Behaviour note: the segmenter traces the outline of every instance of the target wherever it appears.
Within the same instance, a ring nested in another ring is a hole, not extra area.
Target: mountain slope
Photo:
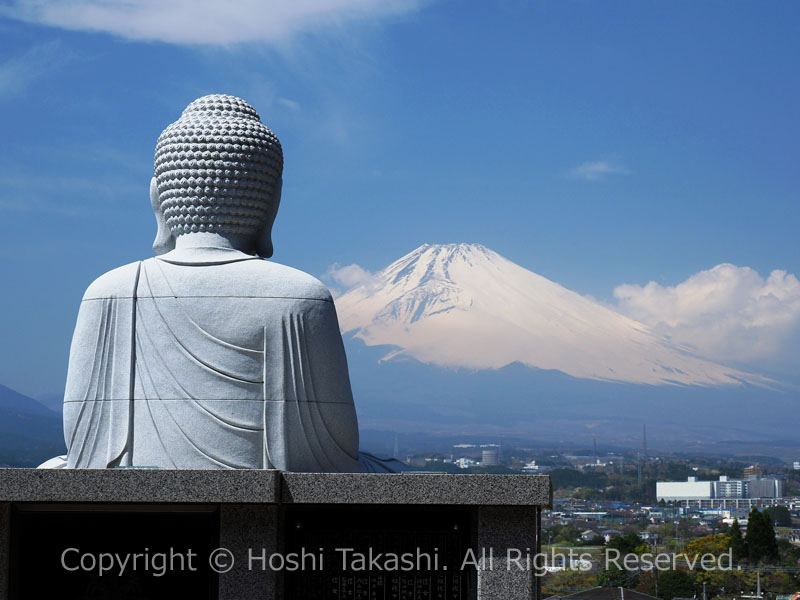
[[[46,408],[35,400],[4,386],[0,385],[0,466],[34,467],[51,458],[65,452],[61,415]]]
[[[0,385],[0,410],[19,413],[24,413],[41,416],[52,417],[57,417],[56,413],[38,401],[22,394],[6,386]]]
[[[650,331],[646,326],[527,270],[483,246],[474,244],[425,245],[388,266],[371,280],[335,300],[343,333],[352,332],[369,346],[388,345],[398,348],[384,357],[385,361],[404,354],[429,364],[472,369],[497,369],[516,362],[539,369],[558,370],[575,377],[598,380],[652,384],[723,385],[767,380],[701,359]]]
[[[363,341],[348,335],[344,338],[360,428],[411,433],[498,435],[519,436],[540,443],[564,444],[583,443],[592,445],[592,438],[641,448],[642,424],[646,422],[648,441],[679,451],[688,443],[715,443],[721,440],[772,441],[793,438],[800,395],[797,390],[782,390],[744,384],[736,386],[685,386],[636,384],[575,378],[559,371],[535,369],[516,363],[497,369],[477,370],[449,369],[407,358],[378,362],[391,348],[384,346],[366,346]]]

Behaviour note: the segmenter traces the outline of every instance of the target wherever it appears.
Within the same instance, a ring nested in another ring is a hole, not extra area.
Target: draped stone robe
[[[96,280],[84,294],[72,343],[64,406],[64,425],[68,451],[67,468],[102,468],[118,466],[149,466],[186,469],[233,468],[275,468],[287,471],[347,472],[393,470],[389,464],[358,452],[358,428],[343,345],[334,305],[327,289],[314,278],[299,271],[230,249],[177,249],[165,255],[115,269]]]

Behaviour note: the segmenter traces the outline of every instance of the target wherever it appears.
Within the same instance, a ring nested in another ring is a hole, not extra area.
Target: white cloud
[[[781,270],[774,270],[765,280],[754,269],[727,264],[721,264],[709,270],[701,271],[676,286],[663,286],[653,281],[644,286],[624,284],[614,290],[618,310],[671,338],[675,342],[692,347],[699,353],[711,359],[736,361],[746,363],[762,363],[769,361],[798,363],[795,344],[800,336],[800,283],[796,277]]]
[[[283,97],[279,97],[278,102],[284,106],[295,112],[300,111],[301,105],[296,101],[289,98]]]
[[[216,0],[129,0],[122,2],[110,2],[106,0],[16,0],[9,6],[0,8],[0,14],[25,21],[72,30],[105,32],[135,40],[158,41],[182,45],[229,45],[246,42],[283,42],[297,34],[310,32],[324,27],[337,27],[347,22],[384,18],[417,10],[424,0],[230,0],[223,2]]]
[[[0,98],[6,98],[20,95],[25,92],[28,87],[48,72],[54,70],[72,57],[71,52],[65,52],[59,40],[55,40],[46,43],[34,46],[19,56],[11,58],[0,64]]]
[[[569,174],[571,177],[588,181],[595,181],[612,174],[627,174],[631,173],[628,169],[612,160],[602,160],[598,161],[587,161],[570,170]]]
[[[335,263],[329,267],[324,277],[331,280],[347,289],[353,288],[360,285],[370,283],[374,278],[374,274],[358,265],[353,264],[342,266],[338,263]]]

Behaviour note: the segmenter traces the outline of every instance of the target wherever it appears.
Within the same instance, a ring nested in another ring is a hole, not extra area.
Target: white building
[[[536,460],[534,460],[527,463],[523,466],[522,471],[526,473],[540,473],[540,466],[536,464]]]
[[[724,499],[769,498],[781,498],[783,494],[783,481],[775,478],[767,478],[752,476],[742,480],[733,480],[721,475],[718,481],[698,481],[696,477],[689,477],[686,482],[657,482],[656,487],[657,500],[674,501]]]
[[[783,496],[783,480],[772,478],[750,478],[744,482],[747,488],[745,497],[752,498],[779,498]]]
[[[714,497],[721,498],[742,498],[747,497],[745,493],[746,483],[742,480],[729,480],[727,476],[720,476],[719,481],[715,483],[716,493]]]
[[[701,499],[709,499],[714,497],[714,482],[708,481],[698,481],[696,477],[688,477],[687,482],[656,482],[656,495],[658,500],[673,501]]]

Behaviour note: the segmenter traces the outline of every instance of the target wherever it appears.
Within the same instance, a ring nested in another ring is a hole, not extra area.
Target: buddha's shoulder
[[[137,280],[141,262],[135,262],[119,267],[107,272],[99,277],[93,282],[89,286],[84,294],[83,300],[89,300],[120,297],[128,297],[132,296]]]
[[[327,287],[319,280],[306,272],[281,264],[266,260],[249,260],[219,266],[226,270],[226,278],[235,279],[239,286],[245,285],[253,295],[260,295],[274,297],[282,297],[331,301],[331,295]]]
[[[168,279],[172,290],[179,295],[187,296],[198,295],[217,296],[221,295],[303,299],[331,301],[330,293],[324,284],[314,277],[297,269],[262,259],[241,260],[216,264],[174,264],[154,258],[144,262],[146,272],[162,274]],[[151,285],[158,286],[162,281],[160,277],[147,278]]]
[[[305,299],[332,302],[331,295],[327,287],[313,276],[297,269],[269,261],[258,259],[208,265],[176,265],[153,258],[119,267],[100,276],[88,288],[84,295],[84,300],[131,297],[135,287],[139,290],[138,294],[142,296],[144,284],[146,290],[145,294],[166,292],[180,296],[242,296]]]

